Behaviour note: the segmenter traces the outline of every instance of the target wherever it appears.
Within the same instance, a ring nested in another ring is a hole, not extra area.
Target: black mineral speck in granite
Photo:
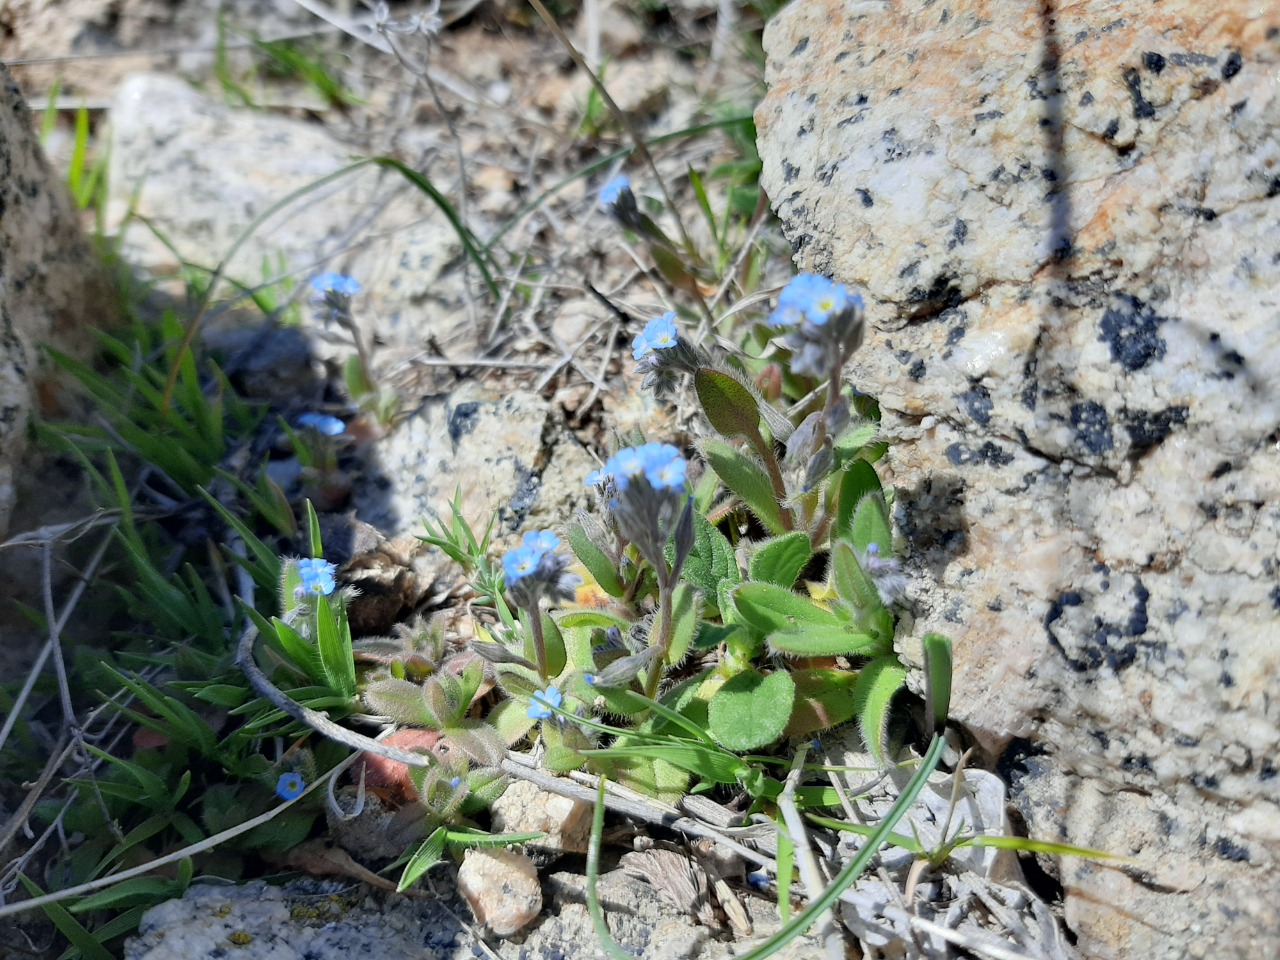
[[[805,51],[809,44],[811,38],[805,37],[798,42],[791,52],[791,56],[795,56]]]
[[[1132,453],[1140,453],[1162,442],[1172,431],[1175,427],[1186,423],[1188,415],[1188,407],[1180,405],[1171,407],[1157,413],[1144,412],[1126,413],[1124,419],[1124,426],[1130,437]]]
[[[964,245],[967,239],[968,233],[968,223],[962,219],[956,219],[953,225],[952,234],[952,238],[948,243],[948,249],[953,249],[959,245]]]
[[[473,432],[477,426],[480,404],[476,402],[469,402],[456,405],[451,413],[448,424],[448,430],[450,437],[454,444],[459,443],[463,437]]]
[[[1121,364],[1128,372],[1135,372],[1164,357],[1168,346],[1158,331],[1170,319],[1159,315],[1138,297],[1127,294],[1118,294],[1112,306],[1104,312],[1100,325],[1100,339],[1108,343],[1112,360]]]
[[[1166,65],[1166,61],[1164,57],[1158,53],[1154,52],[1146,52],[1143,56],[1144,67],[1153,73],[1158,74],[1163,71]]]
[[[1224,64],[1222,72],[1223,79],[1229,81],[1239,73],[1242,68],[1242,55],[1240,50],[1233,50],[1227,58]]]
[[[1002,449],[991,441],[986,441],[979,447],[975,448],[962,443],[953,443],[946,448],[945,454],[950,463],[956,466],[967,466],[973,464],[984,464],[995,467],[1007,465],[1013,461],[1013,455]]]
[[[1248,849],[1224,837],[1219,837],[1214,844],[1214,851],[1216,855],[1225,859],[1237,862],[1247,862],[1251,859]]]
[[[981,383],[972,385],[970,389],[964,393],[957,395],[957,401],[973,420],[984,426],[989,426],[994,405],[989,390]]]
[[[863,188],[856,188],[855,191],[864,207],[867,208],[874,206],[874,201],[869,191]]]
[[[1270,593],[1270,598],[1273,609],[1280,611],[1280,585],[1272,589]]]
[[[926,365],[923,359],[917,359],[911,366],[908,371],[908,375],[913,381],[920,382],[926,374]]]
[[[799,167],[784,160],[782,166],[783,169],[784,183],[792,183],[797,177],[799,173]]]
[[[1095,401],[1087,401],[1071,405],[1071,424],[1076,433],[1076,439],[1090,454],[1099,455],[1111,451],[1114,447],[1111,424],[1105,409]]]
[[[1129,91],[1133,107],[1133,114],[1136,119],[1146,119],[1154,117],[1156,113],[1155,109],[1145,98],[1142,91],[1140,73],[1135,69],[1130,69],[1124,72],[1124,79]]]

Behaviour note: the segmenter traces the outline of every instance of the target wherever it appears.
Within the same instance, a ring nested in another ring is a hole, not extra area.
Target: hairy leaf
[[[708,420],[721,435],[730,438],[741,436],[746,438],[758,447],[763,444],[760,429],[760,412],[756,399],[748,389],[727,373],[703,366],[695,372],[694,385],[699,401]]]
[[[760,545],[751,558],[749,566],[749,576],[751,580],[766,582],[790,590],[802,571],[812,558],[812,552],[807,534],[798,531],[783,535]]]
[[[854,625],[848,624],[825,625],[821,624],[807,624],[793,630],[779,630],[768,635],[767,642],[773,652],[784,655],[802,657],[859,656],[875,657],[892,651],[892,644],[859,631]]]
[[[772,485],[766,472],[758,463],[741,450],[723,441],[708,437],[702,444],[703,454],[708,463],[730,491],[738,496],[772,533],[779,534],[785,530],[781,509]]]
[[[575,554],[599,586],[608,594],[615,597],[623,597],[625,589],[618,576],[615,566],[603,549],[590,537],[582,524],[577,522],[570,524],[566,531],[566,539]]]
[[[738,674],[723,685],[711,699],[708,713],[709,731],[727,749],[738,751],[758,749],[775,741],[781,736],[791,715],[796,688],[789,673],[780,670],[767,674],[749,671]]]
[[[892,656],[885,656],[873,660],[861,669],[855,691],[858,702],[859,724],[865,744],[878,762],[885,765],[885,750],[888,740],[889,711],[893,697],[904,686],[907,670]]]

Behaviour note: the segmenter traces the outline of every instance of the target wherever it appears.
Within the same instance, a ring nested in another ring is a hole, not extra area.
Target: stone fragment
[[[463,864],[458,873],[458,890],[470,905],[477,922],[485,926],[497,937],[511,937],[531,922],[541,911],[543,900],[536,867],[527,855],[507,849],[471,849],[466,852]]]
[[[1280,366],[1280,145],[1279,10],[1243,0],[1223,0],[1207,18],[1200,3],[1003,5],[961,0],[936,7],[806,0],[788,6],[766,31],[769,93],[756,114],[766,186],[802,266],[863,288],[868,303],[869,335],[849,372],[856,386],[881,400],[886,434],[898,440],[888,461],[911,572],[916,633],[937,629],[956,640],[955,715],[997,756],[1033,836],[1137,855],[1150,873],[1205,878],[1194,889],[1135,881],[1126,873],[1074,858],[1062,862],[1068,919],[1086,955],[1186,957],[1189,943],[1215,957],[1280,953],[1280,877],[1271,818],[1280,800],[1280,713],[1268,690],[1280,666],[1280,394],[1273,371]],[[1037,783],[1059,799],[1034,803]]]
[[[514,780],[491,808],[494,832],[508,833],[543,832],[547,836],[530,844],[539,848],[568,853],[586,853],[590,838],[592,809],[587,803],[547,792],[526,781]]]

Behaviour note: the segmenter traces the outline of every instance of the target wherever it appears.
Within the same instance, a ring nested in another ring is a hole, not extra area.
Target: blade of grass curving
[[[620,948],[613,939],[605,920],[597,889],[603,832],[605,805],[605,778],[601,777],[598,784],[587,859],[587,907],[600,945],[605,952],[615,960],[634,960],[631,956]]]
[[[558,22],[540,0],[529,0],[530,4],[557,38],[579,70],[583,71],[614,117],[628,133],[641,157],[652,173],[666,203],[666,207],[678,226],[685,249],[691,253],[696,249],[678,208],[669,192],[653,158],[630,115],[621,110],[597,75],[590,68]]]
[[[222,277],[233,257],[263,224],[301,198],[376,162],[375,158],[364,158],[318,179],[291,192],[269,207],[251,221],[230,246],[210,275],[209,281],[196,306],[194,319],[188,324],[186,333],[177,353],[179,359],[188,352],[202,324],[218,282]],[[171,403],[180,368],[177,362],[171,365],[163,396],[165,408]]]
[[[487,261],[488,253],[477,246],[476,240],[471,232],[461,220],[455,208],[425,177],[400,161],[390,157],[382,156],[370,158],[370,162],[382,167],[394,170],[402,175],[421,191],[431,198],[450,222],[458,236],[467,254],[480,271],[491,294],[496,300],[500,300],[502,295],[489,269]]]

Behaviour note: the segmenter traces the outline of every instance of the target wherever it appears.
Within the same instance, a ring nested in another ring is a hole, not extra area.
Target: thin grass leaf
[[[782,822],[776,822],[777,847],[777,901],[780,921],[785,925],[791,920],[791,890],[795,874],[795,849],[790,836]]]
[[[45,914],[58,930],[82,956],[86,960],[114,960],[113,956],[94,935],[89,932],[70,912],[59,903],[46,903],[40,907]],[[44,891],[20,872],[17,876],[32,897],[45,896]]]
[[[439,827],[421,843],[406,865],[397,884],[396,893],[402,893],[413,885],[434,865],[442,861],[445,848],[446,832],[445,827]]]

